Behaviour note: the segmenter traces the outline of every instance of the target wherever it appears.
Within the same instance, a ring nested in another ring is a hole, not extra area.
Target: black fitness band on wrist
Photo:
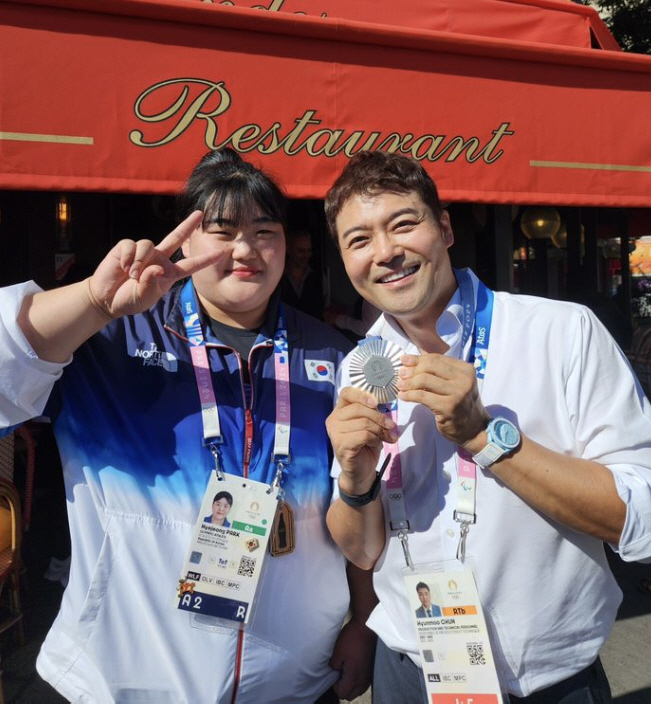
[[[339,497],[343,502],[352,507],[362,507],[372,502],[378,497],[381,487],[381,480],[383,475],[391,460],[391,454],[388,454],[385,459],[380,470],[376,474],[375,479],[370,489],[366,493],[359,495],[353,495],[345,493],[339,487]]]

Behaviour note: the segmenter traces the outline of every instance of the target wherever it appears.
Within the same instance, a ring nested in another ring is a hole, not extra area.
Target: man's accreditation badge
[[[401,366],[400,360],[404,352],[398,345],[378,337],[370,337],[365,340],[354,350],[350,360],[350,380],[353,387],[360,388],[374,395],[380,404],[388,404],[397,398],[398,391],[397,387],[398,373]]]
[[[278,504],[278,490],[262,483],[226,474],[220,480],[212,473],[193,534],[193,538],[178,585],[177,608],[194,613],[212,616],[229,622],[231,626],[243,626],[249,622]]]
[[[472,570],[455,560],[431,565],[417,565],[415,569],[405,568],[403,572],[406,593],[414,619],[428,700],[437,704],[456,704],[468,702],[475,704],[501,704],[502,696],[484,617]]]

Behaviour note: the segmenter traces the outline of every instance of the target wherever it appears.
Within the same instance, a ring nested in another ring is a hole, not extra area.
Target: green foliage
[[[636,53],[651,54],[651,0],[581,0],[581,4],[590,5],[596,9],[620,45],[623,50]]]

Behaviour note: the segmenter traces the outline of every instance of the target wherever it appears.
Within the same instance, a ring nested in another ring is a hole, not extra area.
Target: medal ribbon
[[[223,442],[220,426],[218,405],[212,381],[205,339],[201,325],[199,307],[192,281],[188,279],[181,292],[181,301],[184,324],[190,347],[191,357],[201,404],[201,411],[204,445],[209,448],[215,459],[216,472],[220,473],[218,446]],[[289,461],[291,414],[288,343],[284,311],[281,304],[279,311],[278,326],[273,338],[274,350],[274,363],[276,394],[276,413],[273,460],[280,467],[274,483],[280,483],[282,469]]]

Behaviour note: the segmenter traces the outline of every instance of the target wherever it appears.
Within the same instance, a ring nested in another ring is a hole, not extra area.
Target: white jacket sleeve
[[[54,384],[60,377],[65,366],[71,361],[72,357],[64,363],[54,363],[40,360],[27,341],[16,320],[24,297],[41,290],[33,281],[0,289],[0,427],[5,428],[19,424],[42,413]]]
[[[625,356],[591,311],[583,309],[574,341],[567,385],[570,414],[581,449],[581,456],[604,464],[613,473],[618,493],[627,508],[626,520],[619,545],[612,546],[625,561],[651,561],[651,407],[640,386],[634,382],[632,370]]]

